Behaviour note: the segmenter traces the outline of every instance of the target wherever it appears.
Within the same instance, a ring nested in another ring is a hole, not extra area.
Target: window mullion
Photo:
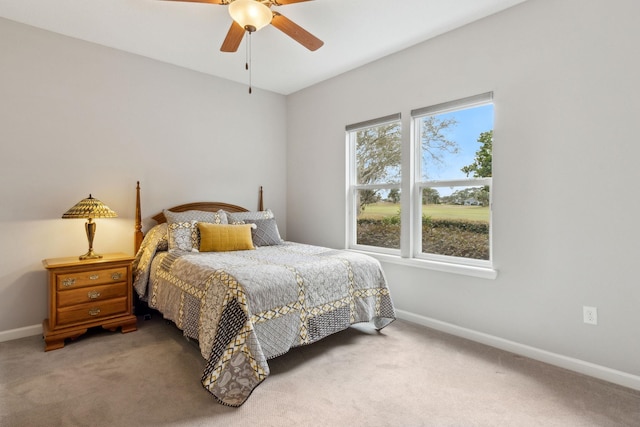
[[[401,137],[403,154],[401,162],[402,171],[401,180],[401,243],[400,247],[401,257],[406,258],[412,257],[414,252],[414,240],[412,231],[415,223],[414,204],[415,163],[414,161],[415,151],[413,143],[414,137],[414,131],[411,117],[405,116],[401,121],[403,130],[409,129],[409,132],[403,131]]]
[[[398,188],[398,189],[402,188],[400,183],[385,183],[383,184],[355,184],[354,187],[355,188],[359,190],[365,190],[370,189],[368,190],[389,189]]]
[[[420,183],[425,187],[445,187],[468,186],[491,185],[492,178],[471,178],[467,179],[447,180],[435,180],[421,181]]]
[[[349,132],[347,134],[347,160],[348,158],[347,172],[349,179],[347,187],[347,210],[346,225],[347,235],[345,241],[346,248],[352,247],[356,242],[356,228],[354,225],[357,219],[356,195],[357,189],[356,174],[356,155],[355,151],[356,139],[355,133]]]

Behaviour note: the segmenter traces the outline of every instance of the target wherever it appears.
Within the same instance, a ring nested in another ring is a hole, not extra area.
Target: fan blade
[[[308,49],[314,51],[321,47],[324,43],[319,39],[289,19],[275,11],[271,24],[283,32]]]
[[[276,6],[280,6],[290,4],[304,2],[309,1],[311,0],[270,0],[270,3]]]
[[[232,24],[220,49],[223,52],[236,52],[245,34],[245,30],[237,23],[233,20]]]
[[[214,4],[225,5],[229,3],[229,1],[227,0],[162,0],[165,1],[169,1],[188,2],[205,3]]]

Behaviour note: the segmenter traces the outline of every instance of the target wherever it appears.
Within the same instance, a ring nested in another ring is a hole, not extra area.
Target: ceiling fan
[[[233,22],[223,42],[220,51],[225,52],[236,52],[246,32],[252,33],[270,24],[278,29],[308,49],[314,51],[321,47],[324,43],[316,37],[278,12],[270,10],[274,6],[283,6],[289,4],[304,2],[309,0],[166,0],[173,1],[204,3],[223,5],[228,5]]]

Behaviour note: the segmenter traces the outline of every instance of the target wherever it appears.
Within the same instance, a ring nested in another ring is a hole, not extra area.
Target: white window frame
[[[397,122],[401,120],[401,114],[398,113],[346,126],[346,133],[349,163],[348,166],[348,176],[349,178],[347,202],[348,209],[347,222],[347,227],[348,233],[346,247],[351,249],[399,256],[401,249],[386,248],[382,247],[358,244],[357,241],[357,216],[358,208],[356,204],[357,199],[356,195],[359,190],[389,190],[396,189],[401,190],[401,184],[403,175],[402,166],[400,171],[401,177],[400,182],[394,183],[372,184],[358,184],[357,179],[356,138],[357,131],[368,128]]]
[[[493,92],[485,93],[411,111],[412,129],[412,142],[414,146],[414,171],[413,182],[414,192],[411,204],[413,215],[411,226],[413,244],[412,256],[417,259],[456,264],[468,266],[493,269],[492,218],[492,177],[480,178],[469,178],[445,180],[422,180],[422,171],[420,130],[420,122],[422,118],[435,115],[463,110],[490,104],[493,104]],[[486,186],[490,187],[489,196],[489,225],[489,260],[484,260],[427,253],[422,253],[422,192],[423,188],[446,187],[468,187],[471,186]]]
[[[425,116],[445,113],[493,103],[493,92],[486,93],[411,111],[410,117],[403,120],[400,113],[351,125],[346,127],[347,165],[347,226],[346,247],[352,250],[364,252],[385,262],[495,280],[498,274],[493,263],[493,224],[492,211],[493,203],[492,178],[472,178],[449,180],[422,180],[421,168],[420,119]],[[422,253],[422,189],[427,187],[470,186],[485,186],[490,186],[490,220],[489,239],[490,251],[489,260],[483,260],[434,254]],[[355,131],[365,128],[389,123],[401,120],[402,146],[401,180],[399,183],[362,185],[356,183]],[[356,191],[366,189],[392,189],[397,187],[401,192],[401,237],[399,250],[357,244],[357,222]]]

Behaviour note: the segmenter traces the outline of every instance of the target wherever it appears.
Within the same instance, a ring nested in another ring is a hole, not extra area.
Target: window
[[[402,148],[400,115],[393,115],[349,126],[347,128],[351,157],[350,179],[351,183],[350,202],[350,212],[351,232],[349,247],[363,246],[376,247],[380,252],[399,253],[400,245],[400,220],[399,222]]]
[[[441,263],[491,268],[491,197],[492,175],[493,114],[492,93],[472,97],[411,111],[411,131],[404,144],[400,114],[346,127],[350,153],[349,248],[364,250]],[[412,165],[412,173],[401,174],[402,165]]]
[[[415,186],[420,198],[415,203],[420,225],[415,231],[415,255],[420,258],[442,260],[441,256],[463,258],[454,262],[483,265],[487,263],[473,261],[490,261],[490,200],[492,177],[493,109],[491,93],[412,111],[417,159]]]

